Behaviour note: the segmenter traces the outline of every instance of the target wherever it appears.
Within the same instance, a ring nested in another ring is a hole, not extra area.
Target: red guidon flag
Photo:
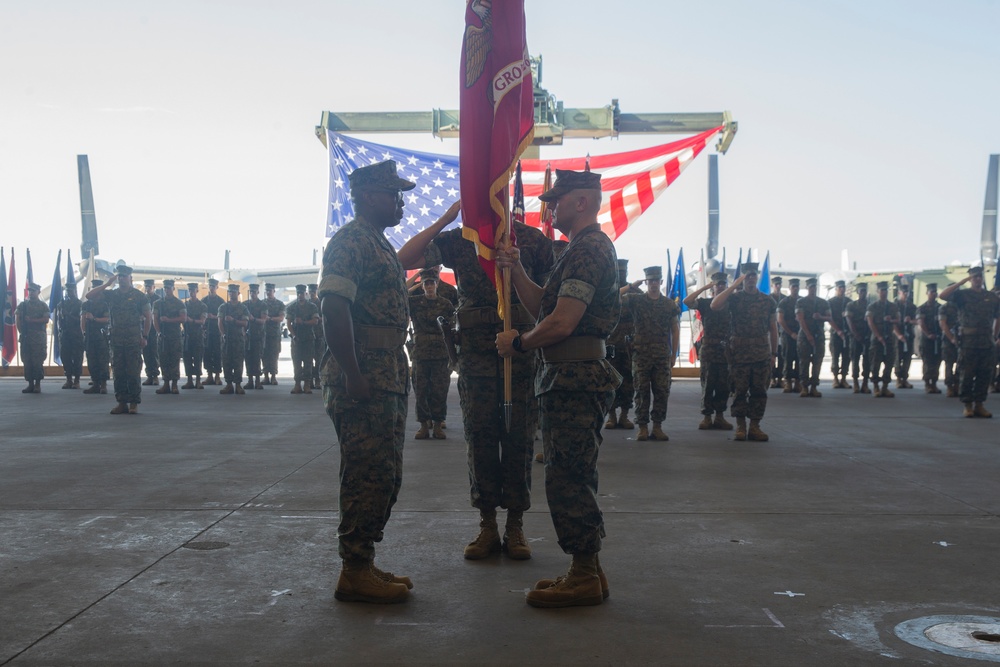
[[[459,159],[463,236],[476,244],[481,265],[500,292],[502,286],[494,261],[494,249],[505,227],[510,179],[520,155],[533,138],[533,86],[526,38],[523,0],[468,0],[461,60],[461,87]]]

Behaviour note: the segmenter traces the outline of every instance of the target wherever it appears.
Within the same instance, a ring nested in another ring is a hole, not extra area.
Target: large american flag
[[[404,219],[400,225],[386,229],[387,238],[397,250],[414,235],[436,221],[459,196],[458,156],[419,152],[365,141],[328,130],[327,138],[330,166],[329,205],[325,236],[330,237],[342,226],[354,218],[354,211],[350,200],[348,176],[354,169],[389,159],[396,160],[399,176],[417,183],[417,188],[405,193]],[[589,157],[590,170],[602,175],[603,204],[598,219],[604,232],[613,240],[621,236],[703,150],[723,128],[719,127],[685,139],[640,150]],[[584,171],[588,157],[548,160],[521,160],[527,224],[540,228],[540,195],[543,191],[546,167]],[[450,228],[461,224],[459,219]]]

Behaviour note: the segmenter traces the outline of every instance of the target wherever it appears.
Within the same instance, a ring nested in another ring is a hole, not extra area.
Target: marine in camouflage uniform
[[[897,350],[895,366],[896,382],[897,388],[913,388],[912,384],[908,382],[909,371],[915,346],[915,326],[917,319],[917,308],[910,297],[910,286],[904,283],[899,285],[899,293],[896,303],[900,318],[900,329],[903,335],[903,339],[896,342]]]
[[[89,300],[102,293],[108,304],[111,328],[110,338],[115,397],[118,405],[112,409],[111,414],[137,414],[141,396],[142,352],[146,344],[152,321],[149,302],[147,295],[132,285],[132,268],[125,265],[118,265],[116,276],[94,288],[85,296]],[[119,289],[106,291],[116,281]]]
[[[712,300],[727,288],[728,276],[725,272],[721,271],[712,275],[709,283],[686,297],[684,303],[690,308],[697,311],[703,328],[703,333],[699,350],[699,358],[701,389],[701,412],[704,416],[698,427],[701,430],[715,429],[730,430],[734,427],[724,417],[731,389],[728,348],[731,326],[731,314],[729,310],[713,310],[711,306]],[[698,296],[712,289],[712,298],[705,298]]]
[[[503,549],[513,559],[530,559],[530,548],[523,533],[523,512],[530,508],[531,462],[538,421],[538,406],[532,386],[536,362],[530,354],[512,359],[511,430],[505,429],[503,360],[496,354],[495,337],[504,327],[497,311],[498,296],[495,288],[481,266],[473,242],[463,237],[461,229],[442,231],[455,217],[450,211],[435,224],[413,237],[399,252],[406,269],[443,264],[454,271],[458,285],[460,304],[457,315],[460,342],[458,352],[458,386],[467,450],[471,502],[480,512],[480,532],[464,549],[464,557],[471,560],[483,559]],[[536,281],[551,270],[553,259],[551,242],[538,230],[516,221],[513,229],[525,268]],[[534,326],[534,318],[521,304],[515,292],[511,297],[511,327],[526,331]],[[496,513],[498,507],[507,509],[505,532],[502,539],[498,529]]]
[[[205,338],[205,347],[203,360],[207,378],[204,385],[216,385],[221,384],[220,374],[222,370],[221,345],[221,336],[218,324],[218,309],[226,302],[217,293],[219,281],[213,278],[208,280],[208,286],[209,294],[202,300],[206,307]]]
[[[846,282],[838,279],[835,283],[835,295],[827,300],[829,305],[831,328],[845,333],[841,335],[831,335],[829,349],[831,357],[831,372],[834,377],[833,384],[833,389],[849,387],[846,380],[850,367],[850,339],[847,335],[848,329],[844,313],[846,307],[851,301],[846,295]]]
[[[246,339],[246,331],[250,315],[245,305],[239,301],[239,286],[231,283],[227,289],[228,301],[218,308],[218,326],[221,336],[222,369],[226,384],[219,394],[230,394],[243,395],[242,378],[245,355]]]
[[[774,359],[772,379],[770,388],[782,388],[783,384],[785,367],[783,350],[780,346],[780,335],[779,338],[779,350]],[[774,303],[775,310],[783,297],[782,290],[782,285],[783,281],[780,275],[771,277],[771,289],[770,296]]]
[[[247,341],[245,362],[247,379],[244,389],[263,389],[261,380],[262,368],[262,356],[264,352],[265,336],[265,328],[268,307],[265,301],[259,298],[259,284],[250,284],[249,289],[249,299],[245,305],[250,315],[249,326],[247,332]]]
[[[58,329],[60,357],[66,379],[63,389],[79,389],[82,372],[84,347],[84,337],[81,325],[81,308],[82,304],[77,293],[77,285],[74,281],[66,283],[64,288],[65,292],[64,299],[58,304],[55,315]]]
[[[672,367],[676,361],[676,345],[679,339],[679,321],[680,309],[673,300],[661,294],[662,268],[657,266],[645,268],[647,292],[643,294],[624,294],[622,301],[632,317],[634,329],[632,352],[633,380],[635,389],[636,419],[639,429],[636,439],[640,441],[650,439],[665,441],[670,440],[661,427],[666,415],[672,377]],[[653,423],[652,432],[647,427],[651,418]]]
[[[878,300],[869,305],[866,312],[866,317],[871,334],[871,374],[875,397],[894,397],[894,393],[888,388],[894,364],[896,348],[895,341],[903,338],[899,325],[899,311],[895,303],[888,301],[888,282],[877,282]],[[881,390],[879,387],[880,379],[882,383]],[[883,369],[880,375],[880,365]]]
[[[729,287],[712,299],[711,308],[717,311],[729,310],[731,318],[731,330],[729,342],[730,373],[734,390],[731,414],[738,420],[734,440],[768,441],[769,436],[760,429],[760,422],[765,414],[770,377],[778,347],[778,333],[773,298],[757,290],[758,266],[755,262],[743,263],[741,276]],[[747,417],[751,421],[747,427]]]
[[[189,297],[185,304],[187,319],[184,323],[184,331],[183,346],[185,373],[188,380],[182,389],[204,389],[201,381],[203,360],[205,351],[205,324],[207,320],[207,307],[203,301],[198,298],[199,284],[192,282],[187,284]]]
[[[535,392],[539,398],[544,451],[546,496],[560,547],[573,558],[565,577],[540,580],[525,598],[529,605],[540,607],[562,607],[600,604],[606,596],[607,581],[597,559],[605,532],[603,518],[597,499],[598,487],[597,461],[602,440],[601,429],[621,378],[606,358],[606,342],[619,317],[620,299],[615,248],[596,222],[601,203],[600,174],[557,170],[556,184],[540,196],[554,211],[553,226],[571,240],[556,262],[542,288],[533,282],[519,258],[525,255],[501,243],[497,253],[498,266],[510,265],[512,282],[530,311],[537,309],[537,326],[529,332],[503,332],[497,336],[497,346],[502,356],[526,356],[531,349],[541,349],[541,363],[536,375]]]
[[[296,286],[297,298],[286,307],[286,319],[292,342],[291,354],[293,363],[295,384],[290,394],[312,394],[312,365],[315,348],[315,338],[319,321],[319,308],[306,297],[306,285],[302,284]]]
[[[46,327],[50,319],[49,306],[39,299],[40,286],[34,283],[28,283],[28,299],[18,304],[15,313],[15,322],[19,335],[20,353],[24,379],[29,383],[27,387],[21,393],[40,393],[40,383],[44,376],[44,365],[47,353],[46,336]]]
[[[620,428],[630,430],[634,428],[634,424],[628,417],[628,413],[634,405],[634,391],[631,348],[634,329],[632,316],[623,300],[618,322],[608,339],[609,354],[613,348],[613,356],[609,356],[609,362],[622,377],[622,382],[616,390],[615,399],[604,427],[606,429]],[[628,293],[641,293],[637,286],[631,285],[627,279],[627,259],[618,259],[618,275],[620,288],[628,287]],[[620,410],[620,414],[615,413]]]
[[[103,292],[99,292],[81,304],[81,327],[83,327],[88,370],[92,386],[82,392],[86,394],[107,394],[106,384],[110,376],[110,355],[108,333],[110,318],[110,311]],[[93,280],[91,287],[100,287],[104,282],[100,280]]]
[[[857,292],[857,299],[848,302],[844,309],[844,319],[850,333],[851,369],[854,393],[871,393],[869,382],[871,375],[871,336],[866,317],[868,305],[867,283],[859,283],[856,288]],[[863,382],[859,387],[859,376]]]
[[[796,343],[799,354],[799,371],[801,386],[800,397],[821,397],[822,393],[818,391],[819,377],[825,349],[825,323],[832,320],[829,304],[825,299],[817,296],[817,278],[810,278],[806,281],[807,295],[798,299],[795,308],[795,314],[800,327]],[[843,330],[836,330],[834,336],[840,338]]]
[[[1000,334],[1000,297],[995,293],[984,288],[983,267],[974,266],[969,268],[969,275],[961,281],[946,288],[940,294],[941,298],[954,304],[958,311],[961,338],[959,362],[960,384],[960,399],[964,404],[963,416],[988,418],[992,416],[983,406],[992,380]],[[971,289],[959,289],[964,283],[971,283]]]
[[[317,294],[318,284],[308,284],[308,289],[309,299],[316,307],[319,318],[314,331],[314,348],[312,358],[312,387],[315,389],[321,389],[320,378],[320,369],[323,357],[325,355],[327,348],[325,337],[323,334],[323,322],[321,310],[321,305]]]
[[[941,356],[944,363],[944,380],[946,388],[946,396],[950,398],[958,397],[959,383],[958,361],[960,344],[959,340],[958,311],[956,306],[952,303],[946,301],[941,303],[938,312],[938,320],[943,337],[941,352]]]
[[[397,177],[395,161],[387,161],[355,170],[349,176],[356,217],[338,230],[325,248],[319,293],[326,323],[324,334],[330,351],[322,371],[325,408],[334,423],[340,445],[339,552],[344,564],[335,592],[337,600],[388,603],[404,601],[413,585],[409,578],[386,573],[374,565],[375,543],[380,541],[401,487],[408,386],[408,363],[403,349],[408,318],[404,269],[384,234],[384,228],[399,224],[403,214],[402,191],[416,186]]]
[[[427,439],[432,433],[434,438],[443,440],[446,436],[442,428],[447,412],[447,398],[451,377],[447,347],[438,322],[438,317],[443,317],[447,326],[451,326],[454,310],[450,301],[437,295],[438,275],[434,269],[425,269],[420,272],[422,294],[409,296],[409,309],[414,344],[410,354],[417,418],[420,427],[415,435],[415,439]]]
[[[151,329],[145,346],[142,351],[143,361],[145,366],[146,380],[141,384],[149,386],[158,385],[160,372],[158,356],[158,350],[157,335],[154,329]],[[145,294],[150,307],[150,312],[153,312],[153,306],[161,297],[155,293],[155,280],[151,279],[145,279],[144,284]]]
[[[264,300],[266,307],[265,338],[262,359],[263,372],[264,378],[261,384],[268,385],[278,385],[276,375],[278,368],[278,361],[282,344],[282,335],[281,324],[285,318],[285,304],[275,297],[275,283],[265,283],[266,296]]]
[[[795,316],[795,305],[799,298],[799,279],[793,277],[789,282],[790,295],[780,299],[777,305],[777,322],[781,337],[780,347],[784,358],[784,393],[792,393],[800,390],[799,381],[800,372],[797,342],[799,331],[799,323]]]
[[[933,394],[941,393],[937,385],[941,366],[943,337],[938,316],[941,304],[937,300],[937,283],[928,283],[926,287],[927,293],[927,299],[918,309],[917,320],[921,331],[920,350],[923,371],[922,376],[926,393]]]
[[[153,303],[153,323],[157,332],[158,348],[158,357],[163,378],[163,386],[154,393],[160,394],[179,394],[178,381],[180,377],[180,363],[183,352],[183,344],[181,326],[187,319],[185,304],[174,295],[174,280],[166,278],[163,282],[164,297]]]

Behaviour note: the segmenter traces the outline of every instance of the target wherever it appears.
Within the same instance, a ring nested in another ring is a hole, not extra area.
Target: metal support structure
[[[998,254],[997,234],[998,204],[998,181],[1000,177],[1000,155],[994,154],[989,157],[988,175],[982,223],[981,242],[981,254],[985,264],[997,264]]]
[[[618,99],[612,99],[609,105],[597,108],[567,108],[541,85],[542,60],[540,56],[531,58],[533,72],[535,117],[534,146],[562,145],[564,138],[591,138],[616,137],[625,134],[694,134],[722,126],[722,134],[716,146],[717,151],[724,154],[728,149],[739,126],[729,111],[700,113],[621,113]],[[319,125],[315,127],[316,136],[326,146],[326,130],[355,133],[386,133],[405,132],[430,133],[439,138],[457,138],[459,134],[459,110],[435,109],[431,111],[401,112],[340,112],[324,111]]]

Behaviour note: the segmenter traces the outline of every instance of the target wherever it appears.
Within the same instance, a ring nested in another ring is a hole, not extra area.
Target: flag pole
[[[503,409],[505,429],[509,433],[511,429],[512,415],[512,358],[506,355],[503,359],[504,387],[504,402]],[[510,295],[511,285],[510,268],[505,266],[502,270],[502,296],[503,328],[504,332],[508,332],[512,329],[511,324],[511,300]],[[509,195],[504,195],[504,211],[503,220],[504,230],[502,237],[505,243],[510,243],[510,202]]]

